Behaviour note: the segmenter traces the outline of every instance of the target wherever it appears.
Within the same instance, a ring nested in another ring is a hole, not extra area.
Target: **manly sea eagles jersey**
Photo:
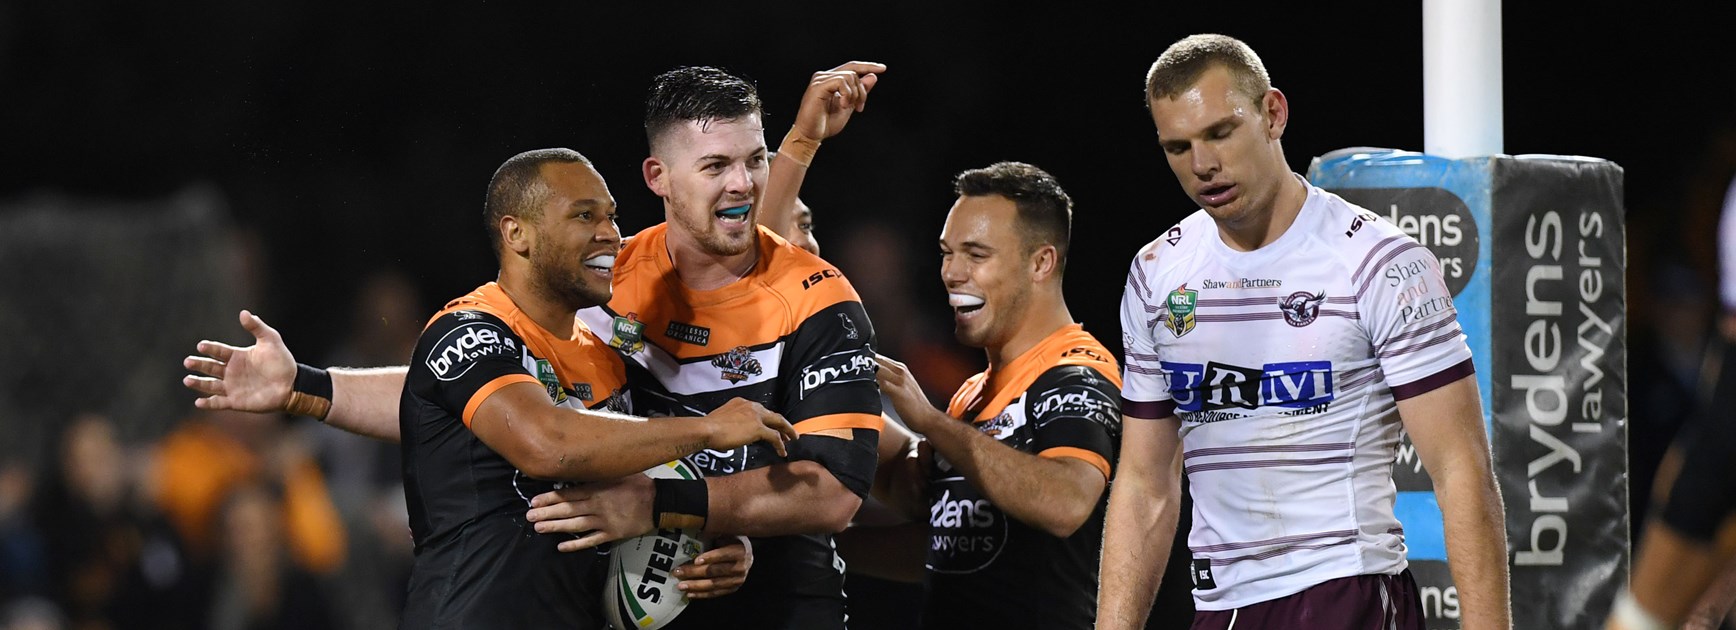
[[[928,592],[922,625],[927,628],[1092,628],[1095,614],[1099,556],[1107,493],[1098,500],[1090,517],[1072,535],[1062,539],[1010,517],[938,455],[929,476],[930,544],[927,554]],[[1120,376],[1114,357],[1077,323],[1060,328],[1009,363],[969,378],[950,402],[948,414],[981,430],[1009,447],[1041,457],[1074,458],[1091,464],[1109,480],[1120,434]]]
[[[746,276],[719,289],[700,291],[688,288],[677,274],[667,248],[667,224],[660,224],[635,235],[619,255],[615,268],[613,297],[608,306],[583,310],[578,316],[625,357],[635,413],[647,416],[698,416],[740,396],[781,414],[804,436],[822,430],[862,438],[855,441],[824,436],[806,437],[789,445],[794,458],[803,440],[839,440],[840,445],[868,449],[859,460],[866,470],[832,470],[837,475],[872,481],[875,437],[881,425],[881,406],[872,346],[874,330],[852,286],[834,267],[761,227],[757,231],[758,262]],[[756,627],[778,627],[780,610],[797,608],[804,599],[836,607],[842,624],[842,562],[835,556],[829,535],[796,535],[754,539],[755,564],[742,590],[724,599],[696,600],[676,623],[702,620]],[[684,459],[708,476],[729,475],[786,461],[764,442],[725,451],[705,450]]]
[[[499,286],[491,282],[450,303],[431,320],[414,350],[400,406],[404,483],[416,556],[402,622],[404,628],[601,628],[597,589],[603,574],[595,552],[561,553],[555,548],[565,535],[538,534],[524,518],[531,498],[561,485],[528,477],[482,442],[469,428],[475,412],[490,395],[507,385],[523,382],[541,385],[558,407],[613,409],[625,383],[624,367],[617,354],[577,321],[572,339],[559,339],[523,314]]]
[[[1393,467],[1402,429],[1396,403],[1472,375],[1471,357],[1437,261],[1427,248],[1376,215],[1304,182],[1308,195],[1294,223],[1273,243],[1248,253],[1224,245],[1213,221],[1202,209],[1142,249],[1133,262],[1121,307],[1126,347],[1125,414],[1137,418],[1179,417],[1183,465],[1195,504],[1188,542],[1193,557],[1196,606],[1202,610],[1228,610],[1289,595],[1330,579],[1365,574],[1396,574],[1407,566],[1403,532],[1394,515]]]

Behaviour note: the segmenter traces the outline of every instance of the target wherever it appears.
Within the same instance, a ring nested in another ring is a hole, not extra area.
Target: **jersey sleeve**
[[[1161,367],[1156,348],[1155,331],[1162,304],[1151,288],[1147,272],[1136,257],[1130,271],[1122,299],[1120,319],[1123,335],[1125,361],[1122,391],[1122,413],[1126,416],[1149,419],[1160,419],[1173,415],[1175,407],[1168,386],[1167,378]]]
[[[1439,263],[1431,251],[1408,237],[1383,241],[1382,249],[1368,254],[1371,260],[1381,261],[1359,285],[1356,299],[1361,319],[1368,332],[1374,352],[1395,399],[1401,400],[1416,396],[1461,379],[1474,371],[1464,333],[1458,322],[1452,296],[1443,279]]]
[[[874,333],[871,322],[859,301],[846,300],[818,310],[800,323],[784,356],[789,366],[779,397],[785,418],[802,434],[832,429],[880,429],[882,409],[873,350]]]
[[[501,320],[485,312],[460,310],[441,315],[424,330],[412,360],[410,381],[413,393],[459,418],[468,428],[476,411],[487,397],[507,385],[518,382],[541,383],[523,364],[524,342]]]
[[[1114,383],[1087,365],[1063,365],[1051,368],[1036,379],[1025,397],[1025,416],[1034,428],[1033,451],[1042,457],[1071,457],[1092,464],[1108,479],[1112,476],[1114,458],[1120,433],[1121,412],[1121,395]]]

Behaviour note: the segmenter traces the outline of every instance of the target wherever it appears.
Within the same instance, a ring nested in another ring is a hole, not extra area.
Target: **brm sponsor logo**
[[[1333,401],[1335,397],[1332,363],[1327,361],[1287,362],[1269,363],[1257,369],[1213,362],[1202,364],[1161,361],[1160,365],[1169,377],[1171,395],[1178,411],[1195,412],[1234,408],[1249,409],[1271,406],[1290,408],[1311,408]]]
[[[1053,420],[1065,417],[1089,419],[1112,428],[1119,415],[1119,403],[1095,388],[1078,385],[1057,388],[1043,393],[1041,398],[1033,408],[1032,415],[1037,428],[1041,428]]]
[[[808,394],[829,383],[873,380],[877,367],[873,358],[867,354],[868,348],[824,358],[816,364],[804,367],[801,373],[801,383],[800,398],[805,399]]]
[[[499,327],[491,323],[479,321],[471,321],[454,328],[435,343],[425,363],[439,381],[451,381],[463,376],[473,366],[476,359],[493,355],[515,356],[518,352],[517,344]]]

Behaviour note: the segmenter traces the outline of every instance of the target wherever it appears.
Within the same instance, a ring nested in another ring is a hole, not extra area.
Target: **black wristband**
[[[655,489],[652,518],[654,526],[660,529],[674,529],[697,530],[703,529],[708,515],[709,503],[708,487],[704,479],[681,479],[659,478],[653,480]]]
[[[333,393],[333,382],[328,370],[298,363],[290,397],[285,409],[288,413],[313,417],[322,421],[330,410]]]

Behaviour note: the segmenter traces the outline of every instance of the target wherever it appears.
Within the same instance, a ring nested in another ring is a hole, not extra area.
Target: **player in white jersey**
[[[1233,38],[1205,34],[1184,39],[1163,52],[1148,77],[1147,96],[1162,147],[1183,188],[1202,208],[1144,248],[1134,259],[1121,309],[1126,357],[1122,472],[1112,490],[1101,571],[1099,628],[1138,628],[1156,592],[1177,516],[1178,472],[1188,475],[1195,504],[1190,546],[1197,613],[1193,628],[1424,628],[1416,588],[1407,571],[1403,532],[1393,513],[1392,468],[1402,431],[1408,431],[1434,482],[1445,521],[1450,568],[1459,587],[1465,629],[1510,627],[1503,522],[1470,354],[1433,254],[1378,216],[1314,187],[1288,169],[1279,141],[1288,121],[1288,105],[1251,49]]]

